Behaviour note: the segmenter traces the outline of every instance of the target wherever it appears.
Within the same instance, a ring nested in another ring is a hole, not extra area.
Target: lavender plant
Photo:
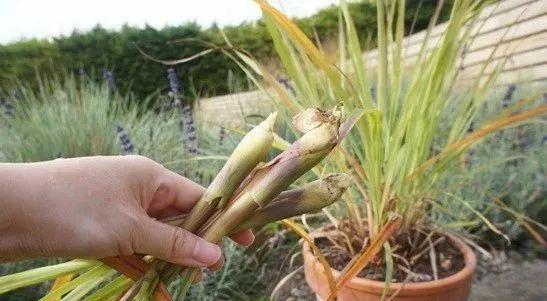
[[[189,104],[185,104],[182,108],[180,116],[181,120],[181,129],[183,133],[183,143],[186,151],[191,155],[198,155],[198,143],[196,126],[194,120],[192,113],[192,110]]]
[[[0,109],[5,117],[9,119],[13,117],[15,113],[14,112],[14,106],[2,95],[0,95]]]
[[[547,152],[545,152],[544,138],[547,127],[540,119],[525,126],[505,129],[469,150],[472,154],[466,156],[466,164],[443,180],[443,186],[448,188],[445,193],[447,212],[437,212],[434,217],[439,223],[450,229],[458,227],[480,238],[480,241],[500,247],[507,247],[507,238],[517,250],[522,246],[534,249],[533,244],[539,246],[545,243],[541,236],[547,231],[545,215],[547,211],[547,203],[544,202],[547,189],[545,178],[547,167]],[[490,99],[488,109],[483,111],[474,122],[480,129],[480,125],[495,116],[506,113],[500,103],[507,95],[505,90],[499,97]],[[531,95],[541,95],[536,88],[526,85],[519,85],[517,91]],[[474,212],[480,212],[499,233],[492,234],[492,228],[482,222]],[[541,104],[542,100],[540,96],[532,99],[525,107],[533,107]],[[508,86],[508,90],[517,90]]]
[[[118,141],[121,147],[121,151],[122,155],[127,155],[134,154],[134,146],[128,134],[120,124],[116,124],[116,129]]]
[[[514,84],[510,84],[507,88],[507,89],[503,98],[502,99],[502,106],[505,108],[509,107],[511,100],[516,89],[516,85]]]
[[[222,126],[221,126],[219,131],[219,135],[218,142],[219,146],[222,146],[224,143],[224,141],[226,137],[226,131],[224,127]]]
[[[180,87],[176,72],[174,68],[168,68],[167,71],[167,77],[169,82],[170,92],[171,97],[172,95],[173,101],[173,106],[177,107],[180,106]]]
[[[192,111],[190,106],[187,102],[181,109],[180,118],[180,127],[183,134],[183,145],[186,151],[191,155],[198,155],[197,142],[197,135],[196,126],[192,115]],[[180,85],[174,68],[167,68],[167,76],[169,83],[170,95],[173,99],[173,106],[178,108],[181,104],[180,93]]]
[[[89,81],[79,82],[79,77],[70,77],[60,80],[44,80],[39,93],[34,93],[32,89],[21,88],[21,101],[15,102],[13,110],[18,112],[10,120],[10,131],[0,130],[0,146],[5,160],[13,162],[29,162],[56,159],[60,154],[67,158],[80,156],[107,155],[135,152],[137,145],[139,154],[147,156],[166,165],[170,168],[180,172],[187,165],[182,162],[172,162],[174,158],[184,158],[185,153],[180,144],[180,130],[178,125],[176,112],[160,112],[144,111],[135,104],[123,105],[115,99],[122,96],[112,94],[107,84],[98,85]],[[127,127],[131,129],[130,137],[126,131]]]
[[[113,72],[107,69],[103,69],[103,78],[107,84],[107,85],[111,91],[116,92],[117,90],[117,86],[115,80],[115,78]]]

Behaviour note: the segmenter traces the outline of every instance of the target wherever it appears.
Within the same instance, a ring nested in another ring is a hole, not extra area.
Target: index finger
[[[166,169],[163,170],[167,171],[161,175],[159,180],[160,184],[154,193],[148,210],[149,214],[156,217],[166,217],[189,212],[195,204],[201,197],[205,191],[205,188],[187,178]]]
[[[199,184],[185,177],[171,171],[169,171],[173,181],[173,187],[175,192],[175,196],[172,205],[173,208],[179,210],[183,212],[189,212],[193,207],[199,200],[205,191],[205,188]]]

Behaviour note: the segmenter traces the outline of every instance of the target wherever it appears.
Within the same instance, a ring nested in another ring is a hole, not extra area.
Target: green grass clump
[[[118,155],[123,152],[116,131],[116,125],[122,125],[134,146],[134,153],[150,156],[160,162],[164,162],[184,156],[178,122],[173,113],[156,114],[145,110],[118,95],[111,92],[108,87],[72,77],[67,77],[63,80],[42,81],[39,93],[23,87],[19,99],[12,99],[15,109],[15,115],[10,118],[4,118],[1,124],[3,128],[1,134],[0,149],[5,161],[16,162],[29,162],[49,160],[61,157],[65,158],[98,155]]]
[[[489,137],[482,143],[470,149],[460,157],[459,165],[450,176],[443,179],[442,186],[447,187],[445,196],[447,200],[444,204],[447,210],[438,210],[433,217],[448,228],[457,228],[476,236],[481,244],[505,248],[508,244],[504,237],[509,239],[513,247],[523,250],[523,247],[533,249],[541,244],[533,232],[541,233],[546,231],[547,215],[547,186],[545,177],[547,173],[547,150],[546,137],[547,126],[544,119],[538,119],[523,126],[506,129]],[[503,89],[486,102],[473,122],[473,126],[467,130],[472,132],[483,123],[494,116],[501,115],[506,106],[512,105],[520,99],[524,99],[528,95],[536,95],[546,87],[521,84],[516,86],[517,93],[510,99],[506,99],[506,91],[516,87],[512,86]],[[482,214],[504,236],[492,235],[492,228],[485,224],[473,210]],[[523,103],[523,107],[533,107],[545,101],[541,96],[536,96]],[[529,243],[536,240],[534,244]]]
[[[151,105],[152,97],[144,101],[145,105],[128,97],[124,97],[111,91],[106,84],[102,85],[88,80],[66,75],[65,79],[41,80],[39,92],[19,86],[20,93],[17,99],[13,97],[7,100],[14,106],[14,116],[0,115],[0,160],[8,162],[31,162],[85,156],[126,154],[118,130],[119,126],[132,147],[132,153],[146,156],[162,164],[168,168],[205,185],[222,165],[225,158],[222,154],[228,154],[234,146],[233,139],[227,134],[221,146],[218,144],[220,127],[202,124],[196,125],[199,142],[199,154],[188,154],[184,146],[184,133],[180,124],[181,116],[180,108],[153,109],[161,105]]]

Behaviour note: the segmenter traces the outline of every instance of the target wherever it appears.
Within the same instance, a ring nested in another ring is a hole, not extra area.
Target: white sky
[[[109,29],[119,28],[125,23],[136,26],[142,26],[148,24],[156,28],[160,28],[166,25],[179,25],[188,21],[195,21],[206,27],[216,21],[220,25],[237,24],[246,20],[255,20],[260,18],[260,12],[255,3],[251,0],[104,0],[0,0],[0,43],[2,44],[28,38],[48,38],[71,33],[74,29],[83,30],[89,29],[98,24]],[[338,2],[338,0],[269,0],[272,4],[292,16],[306,16],[315,12],[319,9]]]

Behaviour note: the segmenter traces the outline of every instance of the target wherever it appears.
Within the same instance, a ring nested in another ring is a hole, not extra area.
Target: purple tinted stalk
[[[222,168],[210,184],[205,192],[186,217],[181,226],[182,228],[194,233],[216,212],[226,206],[240,185],[249,174],[264,158],[270,149],[274,139],[273,131],[277,114],[274,113],[246,134],[234,150]],[[160,271],[163,279],[167,279],[166,283],[171,283],[170,279],[180,271],[180,267],[172,265],[168,265]]]
[[[236,227],[231,233],[237,233],[244,230],[254,228],[259,228],[269,223],[296,216],[308,213],[317,212],[338,200],[345,191],[350,186],[351,178],[348,174],[329,174],[329,175],[298,188],[282,192],[266,207],[257,209],[251,216]]]
[[[277,114],[273,114],[245,135],[207,189],[198,202],[193,208],[183,226],[183,228],[194,233],[210,217],[215,210],[221,209],[226,205],[233,195],[240,184],[245,178],[264,158],[271,147],[273,140],[273,129]]]
[[[296,128],[305,133],[302,137],[295,142],[286,150],[264,166],[257,169],[250,176],[249,182],[237,193],[235,198],[231,203],[202,233],[202,237],[211,242],[216,243],[224,236],[250,216],[256,209],[264,207],[297,179],[316,165],[330,153],[339,142],[339,132],[343,113],[336,108],[328,112],[315,109],[307,110],[297,115],[293,121]]]
[[[347,174],[334,173],[326,175],[322,178],[306,184],[304,186],[282,192],[265,207],[257,209],[249,218],[232,230],[232,234],[249,229],[258,229],[270,223],[297,216],[307,213],[317,212],[337,201],[351,184],[351,176]],[[181,215],[161,220],[163,222],[175,226],[181,226],[188,215]]]

